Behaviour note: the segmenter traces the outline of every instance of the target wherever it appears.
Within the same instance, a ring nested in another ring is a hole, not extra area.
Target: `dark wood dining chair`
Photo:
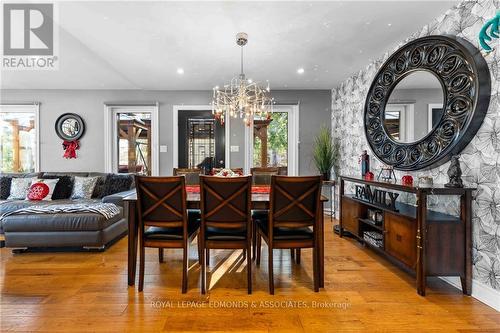
[[[202,294],[206,294],[206,267],[210,258],[210,249],[242,249],[247,262],[247,283],[248,293],[252,294],[251,258],[250,254],[251,248],[251,227],[252,223],[251,214],[251,177],[249,176],[227,178],[206,176],[201,176],[200,179],[201,188],[200,192],[201,220],[201,227],[200,232],[201,246],[206,252],[206,261],[205,256],[201,255],[201,290]]]
[[[271,177],[274,175],[278,175],[279,173],[279,168],[277,167],[255,167],[250,169],[250,172],[252,176],[252,181],[254,185],[270,185],[271,183]]]
[[[257,251],[256,264],[260,265],[261,247],[261,238],[268,244],[269,293],[274,295],[273,258],[273,249],[288,249],[295,250],[297,262],[300,263],[300,248],[313,248],[313,269],[314,291],[319,291],[319,246],[323,246],[318,242],[318,227],[321,220],[321,207],[320,203],[321,193],[321,176],[295,177],[273,176],[271,181],[270,204],[270,210],[268,216],[254,221],[256,223]]]
[[[179,248],[183,249],[182,293],[186,293],[188,284],[188,273],[189,245],[199,232],[199,221],[195,215],[188,214],[186,201],[185,180],[184,176],[164,177],[153,177],[135,176],[137,196],[137,203],[139,227],[140,256],[139,277],[139,291],[143,291],[144,281],[145,257],[145,247],[159,248],[159,260],[163,263],[163,248]],[[202,255],[200,246],[197,254]]]
[[[185,179],[185,184],[188,185],[199,185],[199,178],[201,174],[203,174],[202,170],[197,168],[174,168],[173,171],[173,175],[176,176],[183,176],[187,179]]]

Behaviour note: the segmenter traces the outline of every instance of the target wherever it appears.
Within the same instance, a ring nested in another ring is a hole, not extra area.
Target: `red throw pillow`
[[[34,179],[31,185],[26,198],[28,200],[38,201],[45,200],[52,200],[52,194],[59,179]]]

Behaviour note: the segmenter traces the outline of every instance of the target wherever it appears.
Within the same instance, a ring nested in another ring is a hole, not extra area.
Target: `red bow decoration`
[[[77,157],[76,152],[80,147],[79,148],[79,144],[78,140],[72,141],[66,141],[66,139],[63,143],[63,148],[65,151],[63,157],[68,159],[75,158]]]

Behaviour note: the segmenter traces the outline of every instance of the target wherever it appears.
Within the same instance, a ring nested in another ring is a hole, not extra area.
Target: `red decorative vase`
[[[413,177],[410,175],[406,175],[402,177],[402,185],[408,186],[412,186],[413,184]]]
[[[370,181],[374,179],[374,173],[370,171],[366,172],[364,177],[366,181],[367,180],[371,180]]]

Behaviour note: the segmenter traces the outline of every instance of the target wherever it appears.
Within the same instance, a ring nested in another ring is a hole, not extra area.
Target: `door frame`
[[[178,117],[179,111],[212,111],[212,105],[173,105],[172,134],[172,167],[177,169],[178,165]],[[229,152],[230,144],[230,121],[229,117],[226,117],[224,126],[225,146],[225,167],[230,169],[230,156]]]
[[[114,120],[114,115],[118,112],[134,112],[141,108],[140,112],[147,113],[151,113],[151,129],[152,133],[151,140],[151,163],[151,176],[159,176],[159,113],[159,102],[154,102],[152,103],[104,103],[104,118],[105,150],[105,172],[111,173],[115,173],[119,170],[116,169],[116,148],[113,143],[113,142],[116,137],[116,128]]]
[[[400,141],[407,142],[413,142],[415,134],[414,127],[414,109],[415,105],[412,103],[388,103],[385,108],[389,111],[395,111],[400,113]]]
[[[433,109],[443,109],[443,103],[431,103],[429,104],[428,105],[428,132],[432,131],[433,127],[434,127],[432,123],[433,111]]]
[[[273,112],[287,112],[289,124],[288,129],[288,138],[289,142],[288,147],[288,159],[287,172],[289,176],[295,176],[299,175],[299,153],[300,135],[299,131],[300,109],[298,104],[279,104],[273,106]],[[250,174],[250,170],[253,160],[253,134],[253,120],[251,126],[245,126],[245,158],[244,165],[246,174]]]

